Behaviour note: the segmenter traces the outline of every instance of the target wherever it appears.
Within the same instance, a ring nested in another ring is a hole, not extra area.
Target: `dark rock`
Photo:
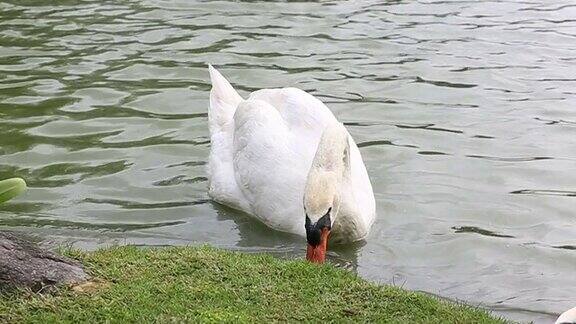
[[[36,292],[46,291],[57,285],[64,284],[78,284],[86,281],[90,278],[84,271],[81,264],[75,261],[56,254],[52,252],[42,249],[28,237],[22,233],[6,231],[0,231],[0,291],[4,291],[18,287],[26,287],[31,289]]]

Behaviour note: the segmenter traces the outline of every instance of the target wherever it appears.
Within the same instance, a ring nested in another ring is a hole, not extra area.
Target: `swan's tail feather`
[[[233,153],[234,115],[238,106],[243,100],[228,81],[213,67],[209,64],[209,69],[212,86],[210,94],[210,107],[208,111],[211,145],[207,171],[209,182],[209,196],[217,201],[244,211],[250,211],[250,207],[247,203],[236,183],[233,162]]]
[[[236,108],[243,99],[235,90],[229,82],[211,65],[209,65],[209,71],[212,85],[212,89],[210,93],[210,98],[209,121],[211,133],[215,131],[222,131],[224,126],[228,124],[232,121]]]

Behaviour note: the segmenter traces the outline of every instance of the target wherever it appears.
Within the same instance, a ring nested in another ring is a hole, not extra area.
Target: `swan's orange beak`
[[[328,237],[330,232],[330,228],[324,227],[320,231],[320,240],[317,245],[313,245],[309,242],[307,247],[307,251],[306,258],[309,261],[313,263],[318,263],[320,264],[325,262],[325,258],[327,249],[327,245]]]
[[[307,214],[305,220],[306,237],[308,242],[306,259],[311,262],[316,263],[324,263],[326,254],[328,238],[331,230],[331,223],[330,214],[331,208],[329,208],[327,213],[316,222],[314,224]]]

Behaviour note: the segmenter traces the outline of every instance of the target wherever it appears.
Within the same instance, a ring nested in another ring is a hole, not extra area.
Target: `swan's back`
[[[295,88],[283,88],[281,89],[264,89],[256,91],[250,94],[248,100],[260,100],[268,103],[277,110],[286,125],[290,131],[300,133],[301,136],[311,136],[315,134],[319,137],[326,125],[330,122],[335,122],[336,120],[331,111],[319,100],[305,91]],[[304,135],[301,133],[312,133]]]

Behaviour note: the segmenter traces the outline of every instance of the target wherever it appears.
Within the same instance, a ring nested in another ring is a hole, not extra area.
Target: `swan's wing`
[[[352,185],[355,199],[357,204],[361,209],[359,216],[362,220],[362,222],[365,226],[367,234],[375,219],[375,199],[372,186],[363,160],[359,150],[355,142],[351,136],[349,136],[351,173]]]
[[[304,234],[304,215],[302,199],[306,176],[313,156],[294,149],[294,135],[277,109],[265,101],[249,99],[241,103],[238,107],[234,117],[235,130],[234,141],[234,168],[237,183],[252,208],[252,213],[263,222],[274,229],[294,233]]]

